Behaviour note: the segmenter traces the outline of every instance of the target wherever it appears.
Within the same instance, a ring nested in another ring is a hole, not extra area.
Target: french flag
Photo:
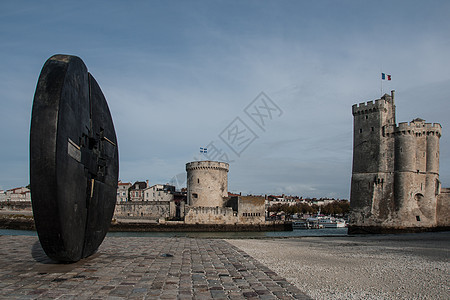
[[[385,74],[386,73],[381,73],[381,76],[382,80],[386,80],[390,81],[391,79],[391,75]]]

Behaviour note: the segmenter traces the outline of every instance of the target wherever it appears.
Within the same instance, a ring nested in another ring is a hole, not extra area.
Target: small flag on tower
[[[391,75],[385,74],[386,73],[381,73],[381,78],[382,80],[386,80],[390,81],[391,79]]]
[[[200,147],[200,153],[207,153],[207,148]]]

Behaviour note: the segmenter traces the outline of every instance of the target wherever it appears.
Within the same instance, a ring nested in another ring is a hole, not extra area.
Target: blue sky
[[[380,71],[392,74],[393,81],[383,83],[383,93],[396,89],[397,122],[410,121],[417,117],[442,124],[440,175],[443,186],[450,186],[449,98],[450,94],[450,4],[444,1],[276,1],[0,1],[0,141],[0,190],[29,184],[29,132],[32,101],[39,73],[46,59],[56,53],[71,54],[81,57],[100,85],[107,99],[115,124],[119,146],[120,166],[120,180],[132,181],[149,179],[150,184],[169,182],[173,177],[184,173],[187,162],[200,158],[199,149],[212,143],[232,160],[229,175],[229,191],[262,194],[295,194],[300,196],[349,198],[352,157],[352,104],[380,98]],[[238,117],[258,136],[239,156],[235,155],[219,136]],[[262,130],[245,113],[245,109],[260,93],[264,92],[280,109],[282,115],[276,114]]]

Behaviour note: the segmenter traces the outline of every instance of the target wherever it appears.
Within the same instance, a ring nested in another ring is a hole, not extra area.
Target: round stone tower
[[[224,207],[224,202],[223,197],[228,197],[227,182],[227,174],[229,170],[229,164],[224,162],[210,161],[195,161],[186,164],[187,178],[187,201],[189,206],[196,207]]]

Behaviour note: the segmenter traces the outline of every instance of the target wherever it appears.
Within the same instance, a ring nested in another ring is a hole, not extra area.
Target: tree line
[[[319,206],[315,204],[310,205],[306,203],[298,203],[294,205],[284,204],[279,203],[271,206],[268,209],[269,212],[283,212],[288,215],[301,214],[316,214],[320,211],[323,215],[329,215],[337,217],[340,216],[344,216],[348,214],[350,210],[350,203],[347,201],[334,201],[325,205]]]

